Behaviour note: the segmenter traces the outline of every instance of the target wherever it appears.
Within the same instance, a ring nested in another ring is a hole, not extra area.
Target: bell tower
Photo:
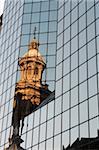
[[[36,41],[35,34],[36,29],[34,32],[34,36],[33,40],[29,43],[28,50],[28,52],[23,55],[24,56],[20,58],[18,62],[20,69],[20,80],[16,83],[13,109],[12,122],[13,131],[12,136],[10,134],[9,146],[8,150],[16,149],[16,150],[20,148],[20,144],[24,141],[21,138],[22,131],[24,124],[24,118],[35,110],[40,103],[48,97],[51,93],[52,92],[48,89],[48,85],[46,84],[42,84],[42,75],[46,65],[44,59],[40,53],[39,50],[39,43],[37,39]],[[20,124],[20,120],[22,120],[22,123],[20,127]],[[21,129],[21,133],[19,132]]]
[[[39,51],[39,42],[34,38],[29,45],[28,50],[28,52],[19,60],[19,64],[21,72],[21,76],[20,80],[16,85],[16,93],[20,92],[22,95],[22,100],[30,100],[32,103],[33,104],[39,105],[40,101],[40,92],[42,87],[44,88],[44,86],[42,86],[42,75],[43,71],[45,67],[45,63],[43,58]]]

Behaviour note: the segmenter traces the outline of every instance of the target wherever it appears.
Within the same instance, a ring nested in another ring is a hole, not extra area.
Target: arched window
[[[34,70],[34,75],[38,75],[38,69],[37,66]]]
[[[27,68],[27,72],[29,76],[31,73],[31,69],[32,71],[31,66],[28,66]]]

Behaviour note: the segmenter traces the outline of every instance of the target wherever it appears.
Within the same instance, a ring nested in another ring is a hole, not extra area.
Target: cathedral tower
[[[16,93],[20,92],[22,95],[22,100],[30,100],[32,103],[33,104],[39,105],[41,97],[40,94],[41,96],[40,92],[41,94],[41,89],[44,88],[46,88],[46,86],[44,87],[42,84],[42,74],[45,67],[45,63],[44,60],[39,51],[39,42],[35,39],[34,38],[30,44],[29,43],[29,48],[27,53],[19,60],[19,64],[21,71],[21,76],[20,80],[16,85]]]

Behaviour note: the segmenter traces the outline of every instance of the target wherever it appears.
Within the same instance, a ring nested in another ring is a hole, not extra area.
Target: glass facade
[[[22,0],[20,1],[10,2],[6,1],[4,10],[3,19],[3,23],[1,32],[0,37],[0,44],[1,48],[0,55],[0,106],[0,127],[0,150],[4,150],[4,147],[8,147],[9,145],[8,139],[11,131],[11,125],[13,106],[13,102],[16,82],[20,80],[20,69],[18,66],[18,61],[28,50],[28,45],[33,38],[34,29],[36,26],[36,39],[38,39],[40,43],[40,52],[44,58],[46,63],[46,68],[43,74],[43,82],[48,84],[51,91],[55,91],[55,99],[49,101],[25,118],[23,130],[21,137],[24,141],[21,145],[24,149],[29,150],[62,150],[63,144],[66,148],[69,144],[71,145],[78,138],[92,138],[97,137],[97,132],[99,129],[99,98],[98,94],[99,70],[99,0],[91,0],[93,1],[85,0],[64,0],[60,1],[50,0],[41,0],[43,1],[35,0]]]
[[[0,35],[0,149],[3,150],[6,143],[8,146],[8,140],[10,133],[11,122],[12,118],[13,102],[15,88],[17,73],[18,65],[17,67],[18,61],[19,50],[20,48],[21,32],[23,8],[23,2],[21,1],[17,1],[16,3],[10,2],[8,3],[6,0],[3,17],[2,28]]]
[[[90,1],[84,0],[75,1],[71,0],[71,1],[67,0],[59,3],[58,14],[58,29],[57,42],[57,46],[56,77],[56,88],[55,101],[61,100],[61,107],[60,114],[56,117],[60,117],[61,123],[60,131],[61,132],[57,131],[58,135],[53,138],[57,139],[57,143],[59,143],[58,139],[60,136],[60,146],[64,145],[66,148],[70,143],[70,145],[74,143],[77,139],[86,138],[93,138],[98,136],[97,132],[99,128],[99,111],[98,84],[99,80],[98,75],[99,70],[98,55],[98,42],[97,42],[99,34],[97,33],[97,29],[99,28],[97,23],[99,18],[99,1],[93,1],[95,0]],[[59,120],[58,123],[59,126]]]

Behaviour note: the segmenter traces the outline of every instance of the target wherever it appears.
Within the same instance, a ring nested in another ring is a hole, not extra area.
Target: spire
[[[39,42],[36,38],[36,26],[35,26],[33,34],[34,34],[34,38],[32,40],[29,45],[29,50],[37,50],[38,52]]]
[[[34,31],[33,35],[34,33],[34,39],[36,39],[36,35],[35,37],[36,33],[36,27],[35,25]]]

